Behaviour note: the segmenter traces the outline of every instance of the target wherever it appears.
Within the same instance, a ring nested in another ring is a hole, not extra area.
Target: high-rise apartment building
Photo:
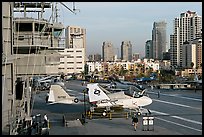
[[[194,65],[193,68],[197,68],[201,67],[202,61],[202,39],[195,39],[194,41],[190,42],[184,42],[182,48],[182,67],[186,68],[190,68],[192,67],[191,65],[192,61]]]
[[[110,42],[103,42],[102,49],[102,57],[104,62],[109,61],[114,61],[114,54],[115,56],[114,52],[114,48],[112,43]]]
[[[121,60],[131,61],[132,59],[132,45],[130,41],[122,41],[121,48]]]
[[[152,34],[152,38],[153,56],[154,59],[158,59],[161,60],[163,56],[163,52],[166,52],[166,43],[167,45],[166,36],[166,27],[167,23],[164,21],[160,21],[162,22],[154,22],[153,27]]]
[[[140,54],[138,53],[134,53],[132,59],[133,61],[137,61],[140,57]]]
[[[152,40],[147,40],[145,44],[145,58],[153,58],[152,53],[153,49],[152,48]]]
[[[182,66],[182,47],[184,42],[189,42],[195,40],[193,39],[201,38],[202,36],[202,17],[198,15],[197,14],[196,12],[188,11],[186,12],[182,13],[179,15],[181,16],[174,19],[174,24],[173,33],[174,34],[170,35],[170,42],[171,66]]]
[[[101,61],[101,55],[99,54],[92,54],[88,56],[88,60],[91,61]]]

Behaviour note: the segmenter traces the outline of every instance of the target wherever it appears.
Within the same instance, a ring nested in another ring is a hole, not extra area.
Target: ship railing
[[[20,45],[18,46],[23,45],[47,45],[49,47],[65,47],[65,38],[61,37],[55,38],[54,36],[48,35],[44,36],[46,35],[32,34],[25,34],[27,33],[23,34],[24,33],[20,34],[14,34],[14,45]],[[55,45],[52,45],[53,44]]]

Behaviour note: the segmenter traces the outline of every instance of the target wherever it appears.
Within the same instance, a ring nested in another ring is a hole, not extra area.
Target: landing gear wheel
[[[137,112],[137,115],[140,116],[141,114],[141,112]]]

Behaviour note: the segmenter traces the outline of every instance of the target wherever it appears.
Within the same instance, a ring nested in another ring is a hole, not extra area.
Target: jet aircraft
[[[152,99],[148,97],[143,95],[141,96],[135,96],[137,95],[130,96],[125,94],[124,91],[117,92],[113,93],[104,93],[108,91],[106,91],[97,83],[90,83],[92,84],[87,84],[87,88],[89,97],[89,102],[91,103],[95,103],[96,107],[99,108],[104,107],[102,108],[109,107],[116,107],[121,106],[122,108],[129,109],[133,109],[139,111],[140,111],[140,107],[141,108],[144,106],[150,105],[152,103]],[[134,93],[135,95],[135,92]]]

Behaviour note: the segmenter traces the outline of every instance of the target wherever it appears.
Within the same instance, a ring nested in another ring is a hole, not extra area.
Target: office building
[[[102,57],[104,62],[110,61],[114,61],[114,56],[115,56],[114,52],[114,48],[112,43],[110,42],[103,42],[102,49]]]
[[[145,44],[145,58],[149,58],[147,59],[153,58],[153,56],[152,53],[153,55],[152,51],[153,53],[152,40],[147,40]]]
[[[121,48],[121,60],[130,61],[132,60],[132,45],[130,41],[122,41]]]
[[[164,21],[160,21],[162,22],[154,22],[153,27],[152,34],[152,38],[153,56],[154,59],[158,59],[161,60],[163,56],[163,52],[166,52],[166,42],[167,44],[166,37],[166,27],[167,23]]]

